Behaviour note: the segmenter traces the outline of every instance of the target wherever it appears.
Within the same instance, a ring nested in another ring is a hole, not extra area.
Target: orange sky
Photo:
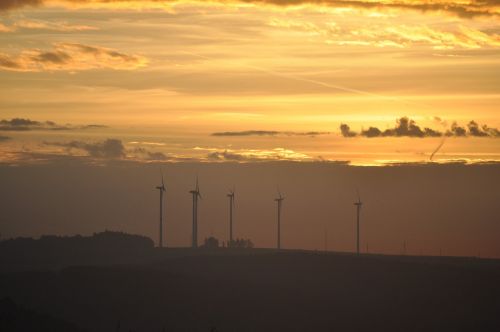
[[[205,200],[200,207],[200,238],[211,235],[227,239],[226,188],[237,185],[237,235],[250,238],[260,247],[274,247],[275,233],[274,199],[277,184],[285,193],[283,240],[286,248],[323,249],[325,229],[329,229],[329,249],[344,251],[353,250],[355,187],[363,192],[363,247],[370,245],[370,252],[401,253],[401,241],[408,241],[411,254],[474,255],[500,258],[497,192],[500,139],[500,8],[494,1],[400,0],[275,0],[208,1],[6,0],[0,2],[0,180],[2,236],[37,236],[43,234],[87,234],[106,228],[157,237],[157,191],[160,165],[165,170],[167,187],[166,240],[173,246],[188,246],[190,234],[190,195],[195,176],[199,175]]]
[[[65,143],[75,140],[94,143],[110,138],[119,139],[130,149],[149,141],[154,142],[156,151],[177,158],[206,159],[207,151],[230,151],[235,153],[308,160],[351,160],[355,164],[375,164],[386,161],[426,161],[440,141],[439,137],[420,140],[345,138],[340,135],[339,125],[346,122],[356,133],[375,125],[383,130],[392,128],[399,117],[408,116],[422,126],[445,132],[455,121],[464,128],[472,120],[492,128],[498,127],[500,40],[499,7],[492,3],[475,1],[244,1],[32,1],[3,2],[0,8],[0,89],[0,119],[22,118],[78,126],[97,124],[107,127],[54,133],[41,128],[24,132],[1,131],[0,152],[2,161],[18,159],[21,152],[31,151],[64,154],[69,151],[46,143]],[[487,137],[478,139],[454,138],[444,144],[442,160],[490,161],[499,159],[500,147],[497,139]],[[212,138],[212,132],[251,130],[290,132],[329,132],[321,137],[298,136],[285,138],[265,137]],[[86,155],[86,150],[74,149],[70,153]],[[286,154],[272,151],[293,151]]]

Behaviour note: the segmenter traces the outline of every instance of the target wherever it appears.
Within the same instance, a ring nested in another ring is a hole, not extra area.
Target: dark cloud
[[[480,137],[485,137],[489,136],[494,137],[498,137],[500,136],[500,132],[499,130],[495,128],[491,128],[486,125],[481,126],[476,122],[471,120],[467,126],[468,130],[468,134],[471,136]]]
[[[144,148],[140,147],[139,147],[132,150],[131,149],[131,153],[141,156],[144,159],[154,161],[163,161],[171,159],[168,156],[161,152],[152,152]]]
[[[52,51],[47,52],[44,52],[40,53],[33,57],[33,60],[39,62],[47,62],[55,64],[64,64],[70,61],[72,58],[70,55],[64,52],[60,51]]]
[[[427,137],[440,137],[444,135],[440,132],[436,130],[429,128],[424,128],[424,136]]]
[[[319,132],[315,131],[305,132],[280,131],[275,131],[255,130],[250,130],[246,131],[237,131],[217,132],[210,134],[213,136],[227,136],[231,137],[246,136],[308,136],[312,137],[322,135],[327,135],[331,133],[327,132]]]
[[[381,136],[382,133],[381,130],[375,127],[369,127],[368,130],[362,130],[361,133],[362,136],[370,137],[377,137]]]
[[[14,60],[9,57],[5,55],[0,54],[0,68],[10,69],[13,70],[17,70],[21,69],[21,65],[18,61]]]
[[[131,149],[126,149],[122,141],[118,139],[107,139],[99,142],[69,141],[71,142],[46,142],[43,144],[54,146],[62,147],[67,149],[68,155],[73,156],[72,150],[78,150],[86,152],[89,157],[103,159],[128,159],[132,160],[137,159],[149,161],[164,161],[172,159],[162,152],[153,152],[142,147],[138,147]]]
[[[464,137],[468,134],[467,133],[465,128],[460,126],[455,122],[453,122],[449,131],[447,131],[446,135],[449,136]]]
[[[448,1],[430,2],[426,0],[405,0],[401,1],[395,0],[384,1],[352,0],[231,0],[228,1],[222,0],[217,1],[226,4],[230,3],[259,4],[266,4],[278,6],[294,6],[311,4],[339,8],[383,9],[394,9],[413,10],[423,12],[441,12],[450,14],[465,18],[472,18],[478,16],[497,16],[496,8],[499,4],[498,0],[473,0],[467,3],[454,1]],[[18,8],[25,6],[33,6],[45,4],[46,0],[2,0],[0,3],[0,10],[8,10]],[[140,3],[140,0],[117,0],[113,1],[107,0],[65,0],[68,4],[89,3],[108,3],[112,2],[133,3],[133,2]],[[175,3],[179,3],[183,0],[153,0],[150,2]]]
[[[106,126],[102,125],[93,124],[80,126],[66,125],[60,125],[52,121],[47,121],[41,122],[28,119],[20,118],[14,118],[9,120],[4,119],[0,120],[0,131],[17,131],[40,130],[70,130],[87,129],[91,129],[106,128]]]
[[[45,0],[0,0],[0,10],[9,10],[19,8],[25,6],[34,6],[42,4]]]
[[[0,54],[0,69],[3,70],[27,72],[54,71],[66,70],[71,71],[79,71],[97,69],[128,70],[133,70],[147,65],[148,60],[142,56],[138,55],[128,55],[109,48],[97,46],[92,46],[76,43],[54,43],[52,50],[29,49],[21,51],[18,55],[10,54]]]
[[[360,135],[371,138],[374,137],[436,137],[448,136],[463,137],[469,136],[482,137],[499,137],[500,131],[495,128],[491,128],[485,125],[481,126],[474,121],[469,122],[467,126],[468,132],[465,127],[460,126],[455,122],[453,122],[449,130],[444,133],[437,130],[425,127],[423,129],[417,125],[415,121],[407,117],[403,117],[396,120],[396,126],[393,128],[387,129],[383,131],[376,127],[370,127],[366,130],[361,131]],[[345,137],[352,137],[356,136],[356,132],[351,132],[348,125],[342,124],[340,128],[341,130],[341,134]],[[439,118],[435,118],[433,119],[443,125],[445,122]]]
[[[469,135],[473,136],[482,137],[489,136],[487,132],[483,131],[475,121],[472,121],[467,125],[469,130]]]
[[[381,134],[384,136],[394,136],[398,137],[402,136],[415,137],[425,137],[424,131],[420,127],[416,125],[415,121],[410,119],[407,117],[403,117],[399,119],[398,118],[397,123],[395,128],[386,130]]]
[[[5,136],[1,136],[0,134],[0,142],[6,141],[11,139],[12,138]]]
[[[495,128],[491,128],[486,125],[483,125],[482,127],[484,132],[488,133],[489,136],[494,137],[500,137],[500,130],[499,130]]]
[[[64,143],[58,142],[47,142],[44,144],[50,145],[64,147],[69,150],[74,149],[82,150],[88,153],[90,157],[98,158],[113,159],[117,159],[122,158],[126,156],[126,151],[124,146],[121,140],[115,139],[107,139],[101,142],[91,143],[79,141],[73,141]]]
[[[340,127],[341,132],[342,136],[347,137],[355,137],[357,134],[349,129],[351,128],[346,124],[341,124]]]

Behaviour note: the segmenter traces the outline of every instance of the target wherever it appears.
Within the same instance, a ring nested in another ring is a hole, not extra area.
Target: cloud
[[[447,131],[446,135],[448,136],[452,136],[463,137],[467,135],[466,130],[465,128],[460,126],[455,122],[453,122],[449,131]]]
[[[213,161],[227,161],[248,162],[271,161],[310,161],[315,160],[308,155],[288,149],[282,148],[276,148],[271,150],[258,150],[254,149],[246,150],[234,150],[214,151],[207,154],[207,159]]]
[[[21,29],[32,30],[43,30],[64,32],[85,31],[99,30],[99,28],[91,26],[85,25],[73,25],[66,22],[56,21],[54,22],[38,20],[20,20],[8,26],[0,22],[0,32],[12,32],[17,31]]]
[[[131,150],[131,154],[132,153],[136,155],[139,155],[142,159],[154,161],[163,161],[171,159],[168,156],[161,152],[152,152],[144,148],[139,147]]]
[[[119,159],[130,160],[153,161],[164,161],[173,159],[161,152],[153,152],[147,149],[140,147],[136,147],[132,149],[127,149],[121,140],[117,139],[107,139],[103,141],[93,142],[77,141],[77,140],[66,142],[44,142],[45,145],[60,147],[64,148],[67,155],[72,156],[81,156],[80,152],[84,152],[89,157],[100,159]],[[78,151],[75,155],[74,150]]]
[[[63,32],[86,31],[90,31],[99,30],[99,28],[93,26],[83,25],[75,25],[64,22],[59,21],[53,22],[37,20],[20,20],[13,25],[14,30],[15,29],[45,30]]]
[[[322,23],[318,22],[314,23],[303,19],[288,19],[272,18],[268,24],[272,27],[298,31],[307,33],[308,36],[319,36],[324,38],[326,44],[345,45],[370,46],[383,48],[388,47],[404,48],[408,46],[417,45],[425,45],[438,50],[443,50],[459,48],[466,49],[478,49],[484,47],[495,47],[500,46],[500,37],[493,32],[487,33],[461,25],[439,29],[425,25],[419,25],[391,24],[386,26],[382,26],[378,24],[372,25],[367,23],[361,28],[344,27],[333,22],[327,21]]]
[[[255,158],[236,153],[229,152],[226,150],[222,152],[215,151],[217,152],[212,152],[207,155],[208,160],[216,160],[237,161],[254,161],[259,159]]]
[[[483,131],[475,121],[471,121],[468,125],[469,135],[473,136],[482,137],[489,136],[487,132]]]
[[[494,137],[500,137],[500,130],[499,130],[495,128],[488,127],[487,125],[483,125],[482,128],[484,132],[488,133],[489,136]]]
[[[210,134],[213,136],[217,136],[221,137],[225,136],[229,137],[248,136],[308,136],[312,137],[322,135],[327,135],[331,132],[319,132],[315,131],[305,132],[281,131],[276,131],[254,130],[249,130],[247,131],[237,131],[217,132]]]
[[[236,131],[230,132],[232,131],[222,132],[217,132],[210,134],[213,136],[275,136],[279,134],[279,132],[277,131],[272,131],[254,130],[251,130],[247,131]]]
[[[0,70],[20,71],[29,72],[52,71],[77,71],[97,69],[134,70],[146,66],[148,62],[145,57],[138,55],[130,55],[111,49],[98,46],[93,46],[76,43],[56,43],[52,50],[31,49],[22,51],[19,55],[16,56],[0,53]]]
[[[0,23],[0,32],[10,32],[15,31],[15,28],[14,28],[10,26],[8,26],[2,23]]]
[[[0,11],[16,9],[21,7],[28,6],[36,6],[40,5],[46,1],[42,0],[1,0],[0,3]]]
[[[385,130],[382,134],[384,136],[398,136],[419,137],[424,137],[425,135],[424,131],[417,125],[414,120],[412,120],[407,117],[403,117],[399,119],[398,118],[396,127],[393,129],[389,129]],[[430,132],[434,132],[433,131],[429,129]]]
[[[3,142],[11,139],[12,138],[5,136],[1,136],[0,134],[0,142]]]
[[[107,139],[101,142],[91,143],[79,141],[74,141],[62,143],[60,142],[45,142],[46,146],[47,145],[57,146],[66,148],[69,152],[73,149],[83,150],[91,157],[97,158],[112,159],[118,159],[122,158],[126,156],[126,151],[124,146],[121,140],[115,139]]]
[[[362,136],[371,137],[377,137],[381,136],[382,132],[378,128],[374,127],[369,127],[368,130],[362,130],[361,133]]]
[[[404,117],[397,119],[395,127],[383,131],[376,127],[371,126],[367,129],[361,131],[360,135],[370,138],[377,137],[417,137],[421,138],[428,137],[438,137],[447,136],[464,137],[468,136],[483,137],[500,137],[500,131],[495,128],[491,128],[486,125],[480,126],[474,121],[469,122],[467,126],[468,130],[464,127],[460,126],[455,122],[453,122],[450,128],[444,133],[440,131],[426,127],[422,129],[415,121],[407,117]],[[353,137],[358,134],[354,132],[351,132],[348,125],[342,124],[341,127],[341,134],[345,137]],[[447,125],[445,121],[435,116],[434,120],[444,126]]]
[[[354,137],[358,134],[350,130],[350,127],[346,124],[341,124],[340,127],[341,132],[342,136],[347,137]]]
[[[311,5],[334,8],[346,8],[375,9],[380,10],[387,9],[410,10],[418,11],[423,13],[430,12],[446,13],[464,18],[472,18],[478,16],[498,16],[498,0],[478,0],[464,1],[442,0],[433,1],[423,0],[376,0],[372,1],[368,0],[216,0],[215,2],[227,5],[246,5],[250,4],[257,5],[292,6]],[[56,2],[72,7],[85,6],[93,6],[114,8],[118,7],[131,8],[147,8],[168,7],[174,4],[180,4],[194,1],[173,0],[74,0],[64,0]],[[2,0],[0,3],[0,10],[10,10],[27,6],[37,6],[50,3],[50,0]]]
[[[103,125],[94,124],[78,126],[73,126],[68,124],[64,125],[60,125],[52,121],[46,121],[42,122],[28,119],[20,118],[15,118],[8,120],[4,119],[0,120],[0,131],[17,131],[40,130],[78,130],[105,128],[107,127]]]

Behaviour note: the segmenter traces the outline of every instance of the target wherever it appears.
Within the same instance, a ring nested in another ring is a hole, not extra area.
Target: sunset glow
[[[72,1],[2,1],[0,21],[1,118],[7,121],[18,118],[73,126],[69,131],[38,127],[26,131],[2,129],[0,159],[4,162],[20,161],[29,162],[28,154],[86,156],[85,149],[60,147],[76,140],[84,144],[94,144],[116,138],[129,150],[139,146],[146,150],[143,141],[154,141],[153,155],[175,160],[216,160],[259,161],[267,159],[348,161],[352,164],[383,164],[387,162],[426,162],[442,138],[390,138],[342,137],[339,127],[346,123],[356,133],[373,126],[385,130],[395,126],[398,119],[408,117],[418,125],[445,133],[454,123],[466,129],[471,121],[488,128],[498,128],[500,40],[499,7],[493,3],[469,1]],[[461,160],[467,162],[499,161],[500,146],[496,134],[473,138],[467,136],[448,138],[433,161]],[[318,132],[322,135],[292,135],[213,137],[212,133],[237,131]],[[119,157],[152,161],[143,153],[126,153]]]

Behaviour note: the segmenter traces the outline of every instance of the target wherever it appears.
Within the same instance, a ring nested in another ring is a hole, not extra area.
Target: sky
[[[4,0],[0,6],[0,89],[1,120],[23,119],[39,122],[53,121],[58,127],[43,126],[22,132],[6,123],[2,126],[1,161],[10,162],[27,159],[25,152],[76,155],[89,153],[83,149],[63,149],[61,143],[72,142],[99,144],[108,139],[118,139],[130,151],[138,148],[174,160],[196,159],[207,161],[217,151],[221,159],[275,159],[348,161],[355,165],[380,165],[390,163],[430,161],[435,148],[442,146],[431,160],[439,162],[462,160],[471,163],[499,160],[498,126],[500,39],[499,6],[496,1],[300,1],[196,1]],[[454,125],[467,131],[472,120],[478,131],[473,140],[451,133],[444,144],[439,136],[408,140],[406,136],[423,136],[404,133],[367,138],[362,132],[374,126],[382,131],[396,127],[400,118],[409,118],[421,129],[427,128],[443,133],[450,132]],[[127,158],[155,160],[147,154],[130,153]],[[344,137],[339,127],[347,124],[355,137]],[[243,132],[238,135],[212,135],[212,133]]]
[[[114,181],[95,180],[98,173],[126,169],[119,183],[141,179],[152,198],[160,168],[185,191],[190,189],[196,174],[219,178],[224,190],[241,181],[260,183],[272,199],[278,185],[285,187],[295,181],[293,168],[303,177],[314,173],[311,183],[322,184],[319,173],[327,182],[344,172],[349,180],[333,189],[352,197],[356,187],[366,186],[356,175],[367,172],[366,180],[391,198],[387,188],[395,186],[398,199],[414,189],[398,183],[409,181],[419,188],[411,195],[411,211],[426,211],[433,202],[427,199],[428,191],[445,192],[466,178],[462,194],[444,196],[443,213],[461,225],[459,236],[446,238],[456,254],[477,255],[480,242],[489,243],[489,234],[499,234],[493,223],[481,231],[473,244],[460,239],[474,229],[472,211],[484,222],[500,214],[495,204],[484,205],[499,195],[484,187],[498,183],[500,152],[500,3],[495,0],[321,0],[215,0],[211,1],[155,0],[0,0],[0,180],[11,182],[3,192],[2,209],[10,212],[2,224],[5,236],[36,236],[46,233],[87,233],[106,227],[130,230],[155,237],[153,224],[136,228],[130,218],[147,212],[142,204],[120,224],[110,220],[110,212],[100,209],[89,215],[91,228],[67,219],[75,206],[55,204],[67,174],[102,182],[98,201],[108,201]],[[31,177],[39,187],[54,187],[54,195],[47,194],[38,212],[45,216],[41,224],[33,224],[37,214],[11,210],[23,200],[12,192]],[[423,220],[427,231],[413,233],[423,250],[437,252],[439,237],[428,235],[441,220],[437,214],[428,220],[418,213],[408,220]],[[312,249],[322,247],[322,230],[327,219],[340,228],[329,215],[320,214],[316,234],[303,242],[297,225],[288,246]],[[383,252],[398,252],[401,233],[394,233],[390,239],[374,231],[375,245]],[[257,244],[272,246],[271,234],[247,230]],[[190,217],[171,210],[172,218],[183,224],[175,229],[185,236]],[[202,225],[202,237],[213,231],[224,238],[224,223],[219,220],[212,228]],[[349,232],[346,227],[337,249],[350,251]],[[421,189],[415,182],[412,171],[433,184]],[[93,200],[86,190],[74,192],[76,201]],[[351,203],[343,205],[340,220],[351,218]],[[387,207],[372,217],[380,223],[392,208]],[[223,208],[207,212],[206,219],[221,218]],[[206,191],[218,194],[217,181],[211,179]],[[262,194],[253,190],[247,199],[256,203]],[[498,246],[490,245],[488,255],[498,255]],[[183,239],[169,239],[177,246],[187,245]],[[225,177],[225,167],[232,168],[233,178]],[[257,172],[247,180],[246,166]],[[398,219],[394,211],[389,224],[396,225]],[[303,221],[296,212],[292,218],[299,225]],[[249,214],[246,218],[269,218],[273,217]],[[373,187],[367,199],[378,197]],[[211,175],[205,172],[212,167],[220,167]],[[299,196],[313,206],[313,198]],[[126,201],[134,200],[134,193],[128,193]],[[469,200],[475,210],[463,204]],[[334,193],[323,190],[321,197]]]

